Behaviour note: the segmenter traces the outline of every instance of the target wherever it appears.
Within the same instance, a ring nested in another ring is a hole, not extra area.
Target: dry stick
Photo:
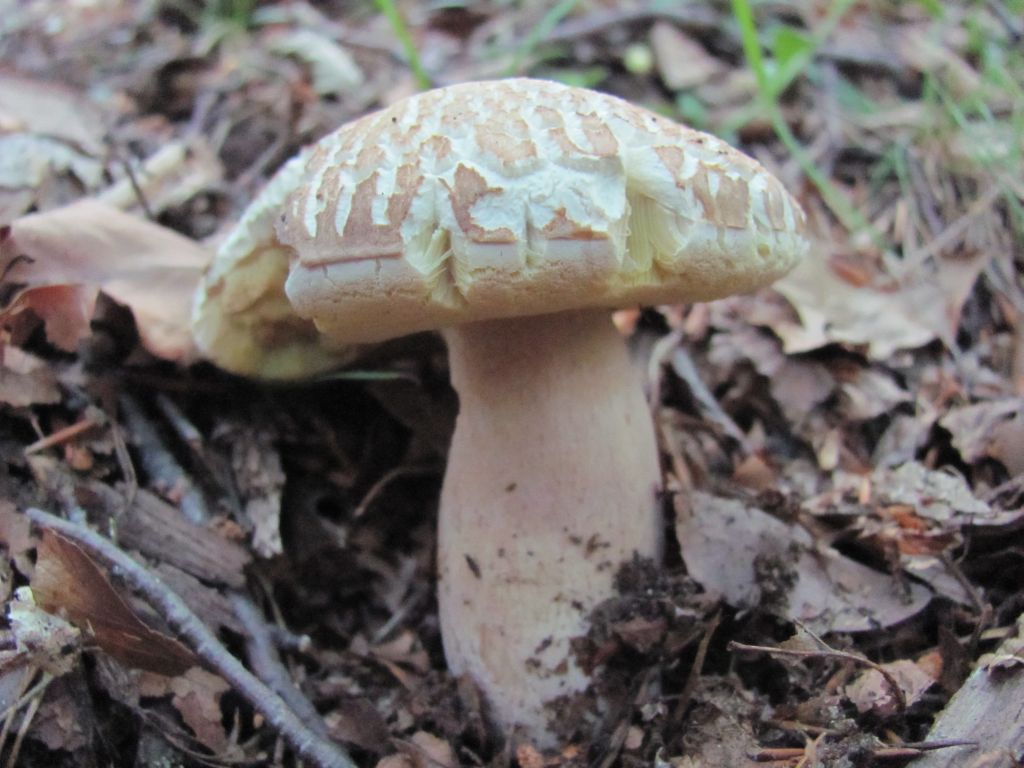
[[[24,454],[29,455],[69,442],[82,434],[96,427],[102,426],[102,422],[99,418],[88,416],[83,419],[37,440],[24,448]]]
[[[124,421],[134,440],[144,469],[159,485],[172,490],[180,497],[179,506],[183,514],[191,523],[204,524],[211,516],[204,497],[187,475],[137,401],[128,394],[121,394],[119,404]]]
[[[710,620],[698,645],[693,664],[675,707],[672,718],[674,722],[681,722],[696,689],[712,637],[718,627],[721,620],[721,613],[719,610]]]
[[[197,655],[222,675],[291,745],[299,754],[321,768],[356,768],[355,764],[341,747],[320,737],[290,709],[283,699],[271,690],[251,673],[223,647],[213,634],[179,597],[146,569],[102,536],[84,527],[35,508],[29,508],[26,513],[30,520],[43,527],[49,528],[73,540],[116,569],[121,577],[160,611],[170,626],[187,640]]]
[[[286,701],[290,708],[320,736],[328,738],[327,728],[320,714],[306,696],[297,688],[278,654],[269,627],[249,597],[235,593],[229,596],[234,611],[248,635],[246,647],[248,661],[255,674]]]
[[[886,682],[896,700],[898,711],[902,714],[906,709],[907,704],[904,692],[893,675],[881,665],[856,654],[832,649],[826,650],[802,650],[778,648],[767,646],[752,645],[731,641],[728,645],[728,650],[759,653],[766,653],[770,655],[785,656],[800,658],[831,658],[849,661],[857,664],[866,666],[878,672]]]
[[[353,512],[351,516],[355,519],[362,518],[384,491],[394,482],[400,479],[421,477],[440,474],[443,469],[436,465],[417,465],[401,465],[390,470],[383,475],[371,486]]]

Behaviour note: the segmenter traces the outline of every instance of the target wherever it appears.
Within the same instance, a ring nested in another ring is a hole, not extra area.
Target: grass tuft
[[[407,25],[393,0],[374,0],[375,4],[388,21],[396,37],[402,46],[409,66],[414,76],[417,87],[421,90],[430,89],[434,84],[424,68],[414,41]]]

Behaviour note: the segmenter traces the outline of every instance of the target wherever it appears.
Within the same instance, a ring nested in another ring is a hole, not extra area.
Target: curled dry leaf
[[[44,530],[38,549],[36,568],[31,584],[36,600],[41,607],[51,612],[61,612],[76,626],[89,632],[96,645],[105,652],[128,666],[147,670],[170,676],[181,674],[198,663],[193,654],[177,640],[152,629],[143,623],[110,583],[104,571],[74,542],[49,530]]]
[[[49,340],[56,345],[71,352],[90,332],[89,325],[99,290],[132,310],[144,347],[156,356],[186,362],[194,357],[190,327],[192,295],[209,255],[203,247],[164,227],[134,217],[94,200],[83,200],[59,209],[25,216],[15,221],[6,237],[0,241],[0,267],[3,271],[3,288],[10,300],[0,314],[0,321],[7,325],[25,324],[31,315],[42,319]]]
[[[170,677],[154,674],[144,675],[140,681],[141,695],[152,697],[172,696],[172,703],[199,742],[216,754],[223,756],[230,746],[229,740],[222,723],[222,714],[220,704],[221,696],[231,688],[222,678],[199,667],[193,667],[181,675]]]
[[[861,713],[869,712],[882,717],[890,717],[900,712],[895,693],[886,679],[878,669],[867,669],[857,676],[845,689],[845,694]],[[936,681],[927,671],[909,659],[904,659],[881,665],[901,689],[906,706],[908,707],[919,701],[924,694]]]
[[[731,605],[746,609],[759,607],[785,619],[797,619],[815,633],[865,631],[891,626],[921,611],[931,598],[928,590],[916,584],[902,584],[892,576],[873,570],[812,539],[811,534],[800,525],[784,523],[761,510],[739,502],[695,491],[688,500],[677,499],[676,531],[688,572],[709,591],[720,592]]]
[[[985,262],[982,258],[955,264],[967,273],[960,275],[956,291],[947,287],[942,275],[910,275],[900,284],[885,289],[848,282],[824,259],[806,259],[794,270],[775,284],[773,288],[788,300],[799,315],[800,323],[783,320],[773,325],[773,329],[783,340],[786,353],[810,351],[834,343],[864,346],[870,359],[884,360],[898,350],[918,348],[936,339],[951,343],[954,339],[963,302]]]
[[[1001,462],[1013,474],[1024,472],[1024,398],[1015,397],[969,405],[953,409],[939,421],[940,425],[951,433],[953,444],[964,460],[972,463],[988,457]]]

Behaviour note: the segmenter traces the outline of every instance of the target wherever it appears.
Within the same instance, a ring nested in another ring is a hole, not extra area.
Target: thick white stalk
[[[595,605],[613,595],[613,579],[621,564],[636,554],[659,559],[662,527],[656,496],[660,483],[659,461],[652,422],[639,377],[606,311],[584,311],[471,324],[446,331],[452,380],[461,402],[441,498],[439,528],[439,604],[445,652],[452,673],[470,675],[484,692],[495,720],[507,732],[519,726],[524,735],[545,746],[551,743],[550,721],[558,715],[545,705],[585,689],[590,681],[576,662],[569,642],[588,631],[587,615]]]

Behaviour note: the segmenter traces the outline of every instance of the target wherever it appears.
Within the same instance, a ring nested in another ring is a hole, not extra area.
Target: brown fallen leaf
[[[42,208],[55,206],[70,191],[91,190],[103,183],[105,140],[107,118],[99,107],[81,93],[61,84],[26,78],[6,71],[0,71],[0,224],[7,224],[32,207]]]
[[[56,677],[66,674],[77,666],[81,649],[80,631],[64,619],[49,612],[36,605],[32,590],[26,587],[19,587],[15,592],[15,598],[8,606],[8,616],[15,639],[17,651],[23,655],[26,661]]]
[[[30,133],[55,138],[93,154],[101,154],[104,148],[105,118],[100,108],[80,93],[62,84],[31,79],[3,71],[0,75],[0,127],[3,133]]]
[[[193,667],[180,676],[168,677],[157,674],[145,674],[140,680],[140,691],[143,696],[152,697],[172,696],[172,705],[177,709],[186,725],[190,728],[198,741],[214,753],[223,757],[232,746],[223,725],[220,703],[222,695],[231,688],[221,677],[198,667]]]
[[[1004,464],[1012,475],[1024,471],[1024,459],[1020,450],[1024,445],[1024,398],[1016,397],[973,404],[953,409],[940,420],[940,425],[951,433],[953,445],[965,461],[972,463],[985,458],[993,458]]]
[[[845,694],[861,713],[869,712],[882,717],[891,717],[901,711],[889,682],[878,669],[866,669],[845,687]],[[928,672],[910,659],[903,659],[881,665],[896,682],[903,694],[904,702],[908,708],[918,701],[936,681]]]
[[[82,693],[84,683],[79,675],[79,679],[67,678],[56,680],[47,687],[46,694],[36,716],[33,720],[29,735],[33,739],[42,743],[51,751],[78,752],[93,744],[95,717],[92,698]]]
[[[199,663],[194,655],[180,642],[145,625],[112,586],[105,573],[77,544],[50,530],[44,530],[37,552],[37,564],[31,584],[38,605],[51,613],[62,612],[70,622],[91,636],[98,647],[127,666],[151,671],[168,676],[179,675]]]
[[[800,317],[800,323],[781,321],[771,327],[783,339],[786,353],[810,351],[834,343],[864,346],[871,359],[884,360],[898,350],[921,347],[937,338],[949,344],[953,343],[963,303],[970,288],[985,264],[985,258],[962,262],[949,262],[948,271],[960,270],[956,291],[949,290],[943,270],[936,275],[916,274],[908,276],[898,285],[883,288],[866,285],[855,285],[842,278],[826,259],[808,259],[774,285],[774,289],[788,300]]]
[[[61,401],[61,394],[54,370],[42,360],[16,347],[9,346],[0,348],[0,358],[2,362],[0,369],[0,401],[12,407],[23,407],[39,404],[53,404]]]
[[[202,246],[164,227],[142,220],[94,200],[83,200],[55,210],[24,216],[16,220],[0,243],[1,287],[10,301],[0,313],[0,323],[17,328],[31,322],[33,315],[43,321],[48,338],[56,345],[71,352],[90,332],[89,326],[99,291],[132,310],[143,346],[156,356],[185,363],[194,357],[190,325],[192,295],[209,255]]]
[[[735,501],[695,491],[689,499],[677,498],[676,532],[688,572],[708,590],[720,593],[732,605],[742,608],[758,607],[786,619],[797,619],[815,633],[869,631],[897,623],[921,611],[930,600],[930,591],[916,584],[901,585],[896,579],[843,556],[837,550],[815,541],[804,527],[786,523],[757,508]]]
[[[412,747],[410,754],[417,768],[458,768],[459,763],[450,744],[445,740],[421,730],[416,732],[410,739]]]
[[[712,80],[727,70],[726,65],[708,52],[706,48],[678,27],[668,22],[660,21],[655,23],[650,32],[650,44],[654,57],[657,71],[662,81],[669,90],[678,91],[702,85]]]
[[[331,711],[324,716],[324,722],[332,739],[354,745],[371,752],[379,753],[388,746],[390,739],[388,725],[374,704],[364,697],[343,697],[334,702]]]

